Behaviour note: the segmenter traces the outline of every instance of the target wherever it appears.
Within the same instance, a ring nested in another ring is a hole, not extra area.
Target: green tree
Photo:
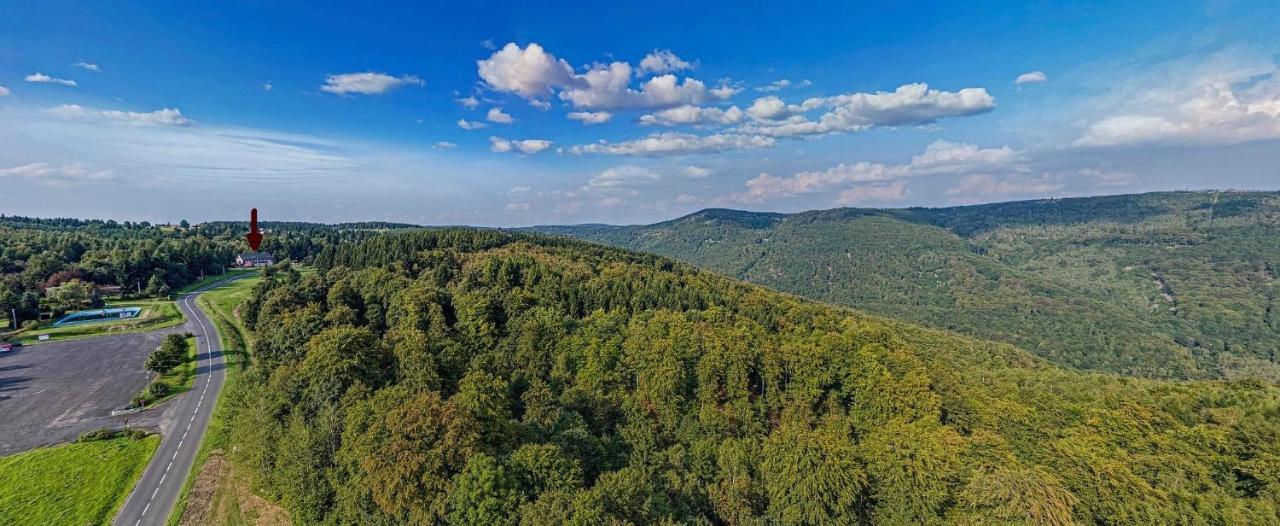
[[[448,517],[450,523],[459,526],[493,526],[516,525],[517,517],[516,511],[523,500],[523,496],[514,477],[510,473],[497,459],[480,452],[469,459],[464,470],[453,479],[454,488],[450,493],[450,509]]]

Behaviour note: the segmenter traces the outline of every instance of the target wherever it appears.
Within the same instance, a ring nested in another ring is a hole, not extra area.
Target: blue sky
[[[550,223],[659,221],[710,206],[787,211],[844,206],[936,206],[1017,199],[1193,188],[1280,189],[1280,76],[1277,71],[1280,6],[1272,2],[850,3],[636,3],[625,6],[583,4],[386,5],[316,2],[129,3],[0,1],[0,210],[6,213],[167,221],[237,218],[257,206],[265,219],[336,221],[372,219],[431,224],[520,225]]]

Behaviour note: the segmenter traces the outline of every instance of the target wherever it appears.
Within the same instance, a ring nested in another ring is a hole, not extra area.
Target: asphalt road
[[[147,355],[158,347],[166,334],[184,329],[175,328],[145,333],[111,335],[78,340],[40,343],[16,348],[11,352],[0,354],[0,456],[38,447],[74,440],[80,433],[96,429],[128,426],[158,429],[165,412],[160,409],[123,417],[110,417],[111,410],[124,408],[148,383],[152,375],[142,367]]]
[[[179,299],[177,304],[189,321],[185,327],[197,336],[197,342],[204,352],[197,352],[197,374],[192,390],[168,403],[174,405],[165,414],[160,445],[134,489],[115,519],[114,524],[123,526],[164,525],[173,509],[180,491],[192,468],[197,451],[203,438],[219,393],[225,380],[225,362],[216,326],[195,303],[195,298],[202,290]],[[216,287],[224,281],[210,287]]]

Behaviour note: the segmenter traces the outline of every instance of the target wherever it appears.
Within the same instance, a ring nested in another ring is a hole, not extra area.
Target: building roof
[[[238,255],[237,257],[242,260],[247,261],[259,262],[273,260],[273,256],[269,253],[263,252],[252,252]]]

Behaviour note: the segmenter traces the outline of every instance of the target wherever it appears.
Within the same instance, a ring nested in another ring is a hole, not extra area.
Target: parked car
[[[14,345],[10,343],[4,342],[0,342],[0,353],[7,352],[11,351],[13,349]]]

